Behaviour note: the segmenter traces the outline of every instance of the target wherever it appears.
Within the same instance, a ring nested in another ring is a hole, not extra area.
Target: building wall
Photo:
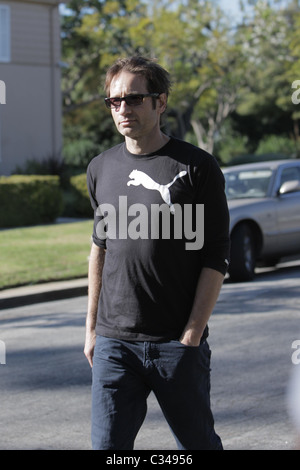
[[[7,1],[0,0],[0,4],[10,5],[10,19],[11,53],[9,62],[0,63],[0,80],[4,80],[6,87],[6,104],[0,105],[0,159],[0,174],[7,175],[14,171],[18,165],[22,167],[28,159],[42,160],[50,157],[59,156],[62,144],[61,117],[60,70],[59,66],[60,54],[60,39],[59,16],[57,3],[50,0],[44,1]]]

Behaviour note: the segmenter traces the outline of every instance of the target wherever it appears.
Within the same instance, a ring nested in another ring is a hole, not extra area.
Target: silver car
[[[229,270],[231,281],[248,281],[254,278],[256,265],[270,266],[277,264],[280,258],[291,255],[300,254],[300,160],[283,160],[247,164],[229,167],[223,169],[226,182],[226,193],[228,201],[230,215],[231,251],[231,258]]]

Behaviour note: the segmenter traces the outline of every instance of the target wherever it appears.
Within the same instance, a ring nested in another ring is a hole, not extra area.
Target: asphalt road
[[[286,390],[293,367],[292,359],[292,342],[300,339],[300,261],[273,271],[259,273],[254,282],[232,284],[226,281],[210,323],[210,336],[209,341],[212,351],[212,403],[217,431],[222,438],[225,450],[286,450],[294,448],[295,434],[286,406]],[[0,365],[0,450],[90,450],[90,396],[91,372],[83,353],[85,315],[87,297],[67,299],[0,311],[0,340],[6,344],[6,364]],[[150,395],[147,417],[136,440],[136,449],[172,450],[176,448],[174,440],[152,395]]]

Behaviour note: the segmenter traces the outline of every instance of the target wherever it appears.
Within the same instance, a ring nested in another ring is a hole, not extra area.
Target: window
[[[284,169],[283,169],[281,177],[280,185],[281,185],[286,182],[291,181],[297,181],[297,179],[300,183],[300,168],[298,167],[292,167]]]
[[[10,7],[6,5],[0,5],[0,62],[10,62]]]
[[[253,198],[259,198],[266,197],[268,190],[270,181],[272,174],[272,170],[267,168],[265,169],[234,171],[225,173],[226,187],[226,194],[228,199]]]

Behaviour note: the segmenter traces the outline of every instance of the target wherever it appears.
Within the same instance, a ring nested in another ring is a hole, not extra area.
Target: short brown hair
[[[133,56],[131,57],[118,59],[108,70],[106,74],[105,87],[106,96],[109,96],[110,88],[111,83],[114,77],[118,75],[121,71],[125,71],[142,76],[146,79],[147,87],[149,93],[165,93],[168,97],[171,87],[171,83],[169,73],[153,59],[149,59],[141,56]]]

